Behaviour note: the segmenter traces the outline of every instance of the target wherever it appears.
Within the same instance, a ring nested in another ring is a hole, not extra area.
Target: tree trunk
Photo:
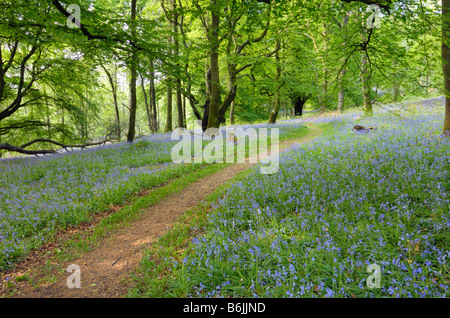
[[[225,116],[226,112],[231,105],[234,104],[234,100],[236,96],[237,90],[237,83],[236,85],[237,77],[237,73],[236,63],[231,56],[231,46],[235,43],[232,36],[232,32],[228,34],[226,53],[227,51],[227,58],[228,80],[228,91],[227,95],[221,105],[219,109],[219,123],[225,123]],[[234,109],[233,112],[230,112],[230,120],[232,115],[234,116]]]
[[[319,44],[313,36],[306,34],[312,41],[315,50],[317,54],[320,59],[322,66],[321,72],[320,74],[312,62],[310,63],[314,69],[314,71],[318,88],[318,99],[319,111],[323,112],[327,109],[328,97],[328,77],[327,56],[328,52],[327,33],[327,27],[325,23],[323,23],[323,46],[319,46]]]
[[[210,88],[211,96],[209,105],[208,128],[219,128],[219,108],[221,104],[220,88],[219,67],[219,37],[218,32],[220,20],[219,13],[219,7],[216,0],[211,0],[211,19],[210,48]]]
[[[47,138],[50,139],[52,138],[51,133],[50,116],[50,108],[48,100],[48,96],[46,92],[45,88],[43,88],[44,96],[46,105],[46,109],[47,125],[47,134],[48,132]]]
[[[305,95],[299,94],[300,95],[296,95],[293,100],[294,108],[294,116],[302,116],[303,112],[303,109],[304,105],[310,97]]]
[[[184,117],[182,100],[182,96],[180,88],[181,88],[181,79],[177,78],[176,81],[176,98],[178,117],[178,128],[185,128],[185,124]]]
[[[328,107],[328,70],[324,62],[323,69],[324,73],[322,79],[321,91],[322,97],[318,100],[320,100],[319,109],[320,112],[325,112]]]
[[[144,97],[145,106],[146,110],[148,124],[150,132],[152,132],[152,118],[150,104],[149,100],[147,98],[147,93],[145,89],[144,78],[142,75],[143,74],[140,74],[141,82],[141,87]]]
[[[182,98],[183,102],[182,105],[183,117],[184,127],[187,128],[187,124],[186,109],[186,96],[183,95]]]
[[[342,77],[343,77],[345,73],[343,72],[346,70],[343,70],[341,75],[340,76],[338,84],[339,85],[338,100],[338,111],[341,112],[343,111],[344,106],[345,94],[344,90],[343,81]]]
[[[366,52],[362,52],[361,72],[362,92],[364,103],[364,110],[365,114],[369,116],[373,114],[372,107],[372,103],[370,93],[370,75],[369,66],[367,61]]]
[[[121,130],[120,115],[118,102],[117,97],[117,72],[117,68],[115,65],[115,75],[114,77],[115,83],[113,83],[114,85],[114,91],[113,95],[115,111],[115,118],[116,128],[117,138],[120,142],[121,138]]]
[[[270,115],[268,123],[271,124],[275,124],[276,122],[277,116],[279,112],[280,108],[280,98],[279,87],[275,90],[275,95],[274,108],[270,114]],[[281,75],[281,68],[280,61],[279,52],[278,50],[275,54],[276,66],[276,72],[275,83],[277,83],[277,85]],[[281,46],[280,45],[280,40],[277,40],[277,47]]]
[[[237,92],[237,86],[236,82],[237,78],[236,67],[232,63],[228,63],[228,71],[229,75],[228,86],[228,92],[223,102],[221,103],[218,114],[219,124],[225,123],[225,115],[227,111],[233,102],[236,96]]]
[[[338,111],[342,113],[344,106],[345,95],[344,86],[344,78],[346,74],[347,70],[345,64],[339,75],[338,82],[339,89],[338,96]],[[341,33],[343,33],[344,39],[343,46],[346,46],[347,40],[347,26],[349,17],[349,13],[347,11],[344,15],[341,27],[340,28]],[[346,63],[346,61],[344,57],[341,61],[342,65]]]
[[[234,125],[234,115],[235,101],[232,101],[230,108],[230,125]]]
[[[158,129],[157,119],[156,98],[155,82],[154,80],[155,74],[154,67],[154,63],[153,58],[150,62],[150,75],[149,96],[150,105],[151,121],[151,132],[154,133],[159,130]]]
[[[400,93],[400,88],[398,83],[396,79],[396,83],[394,83],[393,92],[393,101],[396,102],[398,101]]]
[[[172,131],[172,93],[171,80],[172,80],[169,76],[167,79],[167,106],[166,121],[165,132],[169,132]]]
[[[182,103],[181,84],[181,79],[178,75],[175,80],[176,97],[177,113],[177,124],[178,128],[185,128],[183,109]],[[177,4],[177,0],[172,0],[172,9],[174,14],[173,17],[173,29],[174,37],[173,35],[174,51],[174,55],[177,56],[179,55],[178,29],[178,21]],[[176,65],[179,67],[179,64]]]
[[[118,139],[119,141],[121,137],[120,120],[120,115],[118,106],[117,95],[117,85],[111,74],[106,68],[103,64],[101,66],[105,72],[108,78],[109,84],[110,82],[111,89],[115,111],[115,123],[116,135]],[[117,73],[114,78],[117,79]]]
[[[88,138],[88,129],[87,124],[88,126],[87,114],[88,110],[87,101],[87,92],[86,90],[86,94],[84,97],[80,96],[81,101],[83,110],[83,114],[81,126],[81,137],[85,142]]]
[[[339,89],[338,96],[338,104],[337,109],[338,107],[338,112],[342,112],[344,108],[345,93],[344,88],[344,79],[346,72],[346,67],[344,66],[338,79],[338,85]]]
[[[444,79],[445,108],[445,113],[444,122],[443,133],[450,136],[450,0],[442,0],[442,60]]]
[[[127,137],[127,141],[130,142],[134,140],[135,136],[136,115],[137,105],[136,85],[137,79],[137,72],[136,68],[137,60],[137,54],[135,49],[133,49],[130,66],[130,73],[129,96],[129,112],[130,110],[129,124]],[[136,4],[137,0],[132,0],[131,5],[131,31],[132,37],[136,37],[135,25],[134,25],[136,17]]]
[[[323,69],[322,81],[321,90],[323,95],[321,99],[321,102],[319,106],[320,112],[325,112],[328,107],[328,78],[329,72],[327,63],[328,57],[328,36],[327,25],[324,23],[322,23],[323,29],[323,36],[324,40],[322,52],[323,56],[322,57],[322,71]]]
[[[280,100],[279,93],[278,89],[275,93],[274,102],[274,108],[270,114],[269,120],[268,123],[271,124],[275,124],[280,107]]]
[[[166,121],[166,125],[164,130],[165,132],[169,132],[173,130],[172,123],[172,79],[168,74],[167,79],[167,104]],[[172,38],[169,34],[167,40],[169,48],[170,47],[172,43]]]

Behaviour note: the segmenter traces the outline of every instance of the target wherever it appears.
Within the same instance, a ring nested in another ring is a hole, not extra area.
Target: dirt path
[[[122,297],[126,295],[131,286],[132,282],[129,278],[130,274],[136,269],[146,248],[160,236],[164,234],[181,215],[188,210],[195,207],[219,186],[230,180],[239,173],[249,168],[252,164],[247,163],[243,164],[231,164],[220,171],[195,182],[191,184],[177,194],[167,197],[146,209],[139,218],[130,225],[119,230],[112,236],[104,240],[99,247],[66,264],[61,264],[58,270],[52,273],[56,279],[55,283],[36,288],[26,281],[16,285],[16,292],[13,297],[77,298],[82,297],[97,298]],[[81,288],[68,288],[66,282],[69,275],[65,270],[71,263],[80,266],[81,280]],[[298,140],[280,143],[280,153],[293,144],[307,142],[321,134],[321,130],[316,127],[309,127],[309,133]],[[33,264],[29,264],[29,270],[33,271]]]

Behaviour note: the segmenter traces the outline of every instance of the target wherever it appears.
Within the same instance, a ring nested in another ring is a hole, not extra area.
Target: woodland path
[[[166,232],[182,214],[198,205],[219,186],[229,181],[238,174],[252,166],[247,159],[247,163],[237,164],[230,164],[223,169],[190,184],[184,189],[173,195],[169,195],[153,205],[146,208],[137,219],[127,226],[122,227],[112,235],[102,241],[99,246],[66,263],[56,264],[58,266],[51,266],[51,273],[40,271],[45,261],[38,254],[21,264],[12,272],[8,272],[8,276],[12,277],[26,274],[33,277],[33,281],[39,281],[39,275],[50,275],[54,276],[54,282],[37,286],[33,286],[28,279],[15,283],[15,291],[12,297],[51,298],[116,298],[125,297],[133,283],[130,276],[137,267],[143,255],[144,250]],[[308,126],[308,134],[300,138],[280,143],[279,151],[282,152],[292,145],[305,143],[321,135],[321,129],[314,126]],[[68,275],[66,269],[71,263],[80,266],[81,278],[81,288],[68,288],[66,282]],[[0,296],[10,297],[0,288]],[[0,277],[0,282],[5,282],[4,277]]]

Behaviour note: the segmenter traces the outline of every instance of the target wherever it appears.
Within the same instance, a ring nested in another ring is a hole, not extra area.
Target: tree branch
[[[109,35],[93,34],[86,28],[85,24],[81,23],[81,21],[75,21],[79,23],[79,28],[84,36],[86,36],[88,40],[97,40],[110,41],[114,42],[119,43],[126,46],[119,47],[124,51],[128,45],[137,50],[142,51],[146,51],[150,52],[150,50],[138,45],[132,37],[131,39],[129,34],[124,34],[124,38],[112,37],[112,39]],[[57,10],[61,13],[68,18],[71,16],[71,13],[67,11],[61,3],[57,0],[52,0],[52,3]]]
[[[28,120],[26,121],[20,121],[20,123],[16,123],[12,125],[5,127],[0,127],[0,135],[4,135],[8,133],[9,130],[17,129],[21,129],[29,127],[41,127],[48,126],[48,124],[44,122],[32,120]]]
[[[0,150],[5,150],[13,152],[17,152],[23,154],[35,155],[42,154],[49,154],[56,153],[56,151],[54,150],[27,150],[23,149],[20,147],[14,146],[7,143],[0,143]]]
[[[107,39],[107,37],[102,35],[95,35],[91,34],[89,30],[87,30],[84,24],[83,24],[79,21],[74,21],[79,23],[81,32],[90,40],[96,39],[105,40]],[[58,0],[53,0],[52,3],[58,11],[68,18],[72,14],[68,12]],[[119,41],[123,43],[123,41],[119,39],[114,40]]]
[[[33,144],[40,142],[52,143],[68,151],[67,148],[85,148],[89,146],[103,145],[107,142],[111,142],[114,140],[109,139],[99,142],[82,144],[80,145],[67,145],[48,139],[35,139],[21,146],[17,146],[11,145],[7,143],[0,143],[0,150],[6,150],[11,152],[15,152],[28,155],[51,154],[57,153],[57,151],[52,149],[32,150],[26,150],[25,148]]]
[[[358,2],[363,3],[368,5],[375,4],[379,6],[381,8],[385,10],[389,13],[390,13],[390,5],[392,5],[392,0],[369,0],[340,0],[347,3],[356,2]]]
[[[111,142],[114,140],[109,139],[99,142],[82,144],[80,145],[68,145],[49,139],[45,139],[39,138],[41,139],[36,139],[29,142],[19,147],[23,149],[30,146],[31,145],[36,143],[41,142],[51,143],[61,147],[62,148],[67,150],[67,148],[85,148],[89,146],[102,145],[106,143],[107,142]]]
[[[264,29],[260,36],[252,40],[248,39],[241,44],[236,47],[235,52],[237,54],[241,54],[242,50],[248,45],[259,42],[265,37],[268,32],[269,27],[270,23],[270,15],[271,11],[269,7],[268,12],[268,20]]]

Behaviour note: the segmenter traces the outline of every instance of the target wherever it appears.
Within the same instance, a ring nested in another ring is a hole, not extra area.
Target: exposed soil
[[[218,172],[194,182],[178,193],[167,197],[155,204],[145,209],[139,218],[127,226],[121,228],[113,235],[103,240],[99,246],[77,258],[66,263],[56,264],[54,260],[49,257],[49,251],[53,251],[58,243],[49,243],[40,250],[33,253],[27,260],[20,264],[11,272],[6,273],[8,277],[18,277],[26,275],[32,279],[14,282],[14,293],[11,297],[56,298],[105,298],[124,297],[132,285],[130,275],[137,267],[142,257],[144,250],[166,232],[183,213],[195,207],[218,187],[230,180],[239,173],[249,168],[252,164],[248,163],[242,164],[231,164]],[[80,267],[81,277],[81,288],[68,288],[66,281],[70,274],[65,271],[70,264],[75,264]],[[309,134],[297,140],[280,143],[280,152],[285,150],[294,143],[304,143],[320,135],[322,131],[316,127],[309,127]],[[84,224],[75,229],[68,230],[69,234],[78,233],[89,230],[96,222]],[[4,285],[0,289],[0,296],[8,296],[6,285],[6,275],[0,275],[0,282]],[[35,286],[29,281],[39,282],[41,277],[53,277],[53,284],[47,279]],[[54,263],[49,266],[44,266],[49,259]],[[112,207],[110,214],[117,210],[121,207]],[[41,270],[46,267],[48,271]]]

